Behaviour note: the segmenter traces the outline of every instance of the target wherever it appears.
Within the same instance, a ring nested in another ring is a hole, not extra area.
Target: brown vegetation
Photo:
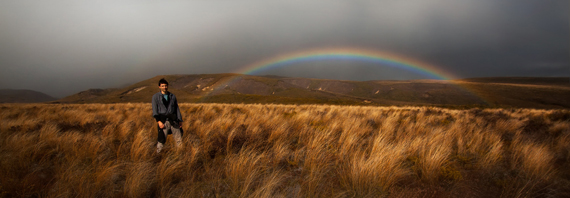
[[[150,104],[93,104],[75,105],[9,104],[0,105],[0,192],[2,197],[569,197],[570,191],[570,110],[496,109],[453,110],[427,107],[369,107],[310,105],[181,104],[181,110],[185,119],[183,148],[176,148],[170,135],[163,153],[155,154],[156,126],[152,118]]]

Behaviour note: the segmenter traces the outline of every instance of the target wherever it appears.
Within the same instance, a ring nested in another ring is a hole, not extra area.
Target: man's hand
[[[165,127],[164,124],[160,121],[158,121],[159,128],[163,129]]]
[[[179,127],[181,128],[183,123],[184,122],[179,122]]]

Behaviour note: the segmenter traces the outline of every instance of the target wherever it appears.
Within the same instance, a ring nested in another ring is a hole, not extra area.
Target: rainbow
[[[232,73],[236,73],[249,75],[253,75],[261,71],[306,62],[326,60],[344,60],[366,62],[373,63],[377,65],[394,67],[406,70],[423,75],[431,79],[446,80],[458,79],[458,77],[439,68],[430,64],[407,57],[384,51],[359,48],[342,47],[340,48],[323,48],[298,51],[279,55],[255,62],[240,68]],[[239,77],[239,75],[218,82],[212,89],[203,94],[204,97],[215,91],[231,84]],[[464,88],[463,89],[471,93],[474,93]]]
[[[446,80],[455,79],[455,76],[429,64],[417,60],[392,53],[381,51],[358,48],[334,48],[314,49],[290,53],[280,55],[256,62],[241,68],[233,73],[248,74],[254,74],[260,71],[294,64],[304,62],[327,60],[347,60],[374,63],[378,65],[389,66],[395,67],[418,73],[435,79]]]

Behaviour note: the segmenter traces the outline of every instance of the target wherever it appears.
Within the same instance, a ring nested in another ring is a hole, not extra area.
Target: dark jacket
[[[152,116],[156,119],[157,122],[160,121],[164,122],[168,120],[170,121],[183,122],[182,118],[176,97],[175,96],[175,95],[170,92],[168,92],[168,96],[169,100],[165,105],[161,91],[157,93],[152,96],[152,106],[153,112]]]

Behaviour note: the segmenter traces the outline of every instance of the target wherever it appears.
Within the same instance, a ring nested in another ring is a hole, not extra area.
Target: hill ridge
[[[382,80],[360,81],[274,76],[258,76],[228,73],[221,74],[187,74],[159,75],[122,88],[85,91],[60,99],[55,103],[102,103],[149,102],[152,95],[158,91],[157,83],[160,78],[164,78],[170,82],[170,91],[176,94],[180,102],[187,103],[263,103],[286,104],[323,104],[356,105],[425,105],[457,107],[461,106],[479,107],[570,108],[570,101],[563,100],[570,97],[570,83],[566,83],[565,78],[535,77],[520,78],[504,77],[459,79],[455,80]]]
[[[0,103],[30,103],[45,102],[57,100],[58,99],[47,94],[37,91],[26,89],[0,89]]]

